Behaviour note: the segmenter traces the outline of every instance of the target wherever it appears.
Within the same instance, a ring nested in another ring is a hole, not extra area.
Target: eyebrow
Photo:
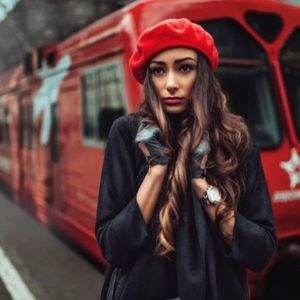
[[[187,60],[192,60],[196,62],[196,60],[190,57],[184,57],[186,58],[177,59],[175,60],[175,64],[181,63],[182,61]],[[155,61],[153,60],[149,62],[151,63],[149,64],[154,63],[164,65],[166,65],[166,63],[162,61]]]

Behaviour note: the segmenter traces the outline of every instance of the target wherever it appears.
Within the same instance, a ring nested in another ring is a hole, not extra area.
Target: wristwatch
[[[214,206],[221,202],[221,194],[218,188],[214,186],[210,185],[208,185],[207,189],[204,194],[202,198],[200,199],[202,200],[201,203],[205,206],[210,205],[214,205]]]

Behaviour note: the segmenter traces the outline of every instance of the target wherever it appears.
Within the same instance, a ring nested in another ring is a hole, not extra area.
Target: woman
[[[226,105],[226,99],[213,72],[218,66],[218,54],[211,36],[200,26],[185,19],[168,19],[144,31],[138,39],[137,48],[130,60],[130,68],[135,78],[144,85],[144,99],[137,113],[131,113],[116,120],[111,129],[107,143],[101,179],[95,233],[104,256],[111,265],[110,271],[106,276],[101,299],[133,299],[234,300],[249,299],[246,272],[246,268],[256,272],[262,270],[270,260],[277,247],[273,215],[265,179],[258,151],[251,142],[247,128],[242,118],[229,112]]]

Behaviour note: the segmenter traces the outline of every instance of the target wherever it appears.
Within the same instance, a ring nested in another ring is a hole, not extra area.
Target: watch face
[[[212,203],[218,203],[221,199],[221,195],[219,191],[216,187],[212,186],[209,186],[207,190],[207,194],[208,200]]]

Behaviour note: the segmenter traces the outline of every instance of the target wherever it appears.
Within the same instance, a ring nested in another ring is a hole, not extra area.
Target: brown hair
[[[175,232],[180,220],[179,208],[187,193],[187,171],[190,154],[197,146],[203,137],[206,130],[209,132],[211,149],[206,166],[207,170],[207,180],[210,184],[215,185],[219,188],[226,207],[223,211],[217,210],[216,224],[218,225],[228,217],[230,208],[236,211],[239,197],[245,188],[245,184],[242,171],[246,155],[249,151],[250,145],[250,138],[248,129],[242,117],[230,113],[227,107],[226,98],[217,79],[202,54],[198,53],[197,76],[192,90],[190,106],[186,115],[182,118],[179,132],[176,138],[177,147],[175,147],[172,137],[173,133],[170,125],[170,121],[154,88],[148,68],[144,83],[144,92],[145,98],[138,109],[141,116],[141,122],[148,124],[155,124],[161,129],[166,147],[170,150],[171,159],[166,178],[167,183],[166,200],[159,213],[159,228],[156,243],[155,254],[168,257],[171,252],[175,251]]]

